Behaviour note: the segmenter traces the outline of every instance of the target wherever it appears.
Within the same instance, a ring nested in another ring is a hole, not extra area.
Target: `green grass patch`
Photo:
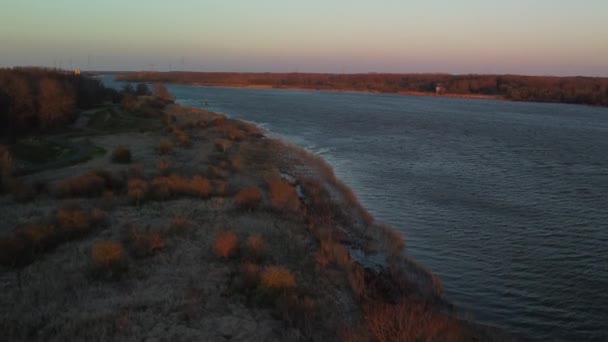
[[[33,138],[22,139],[12,146],[11,145],[11,150],[15,158],[34,164],[41,164],[53,161],[59,159],[64,155],[70,153],[71,149],[65,146],[42,139],[31,137]]]
[[[128,112],[126,112],[117,107],[107,107],[91,114],[87,126],[87,128],[98,131],[110,132],[133,131],[146,131],[160,128],[160,123],[158,119],[154,119],[144,118]]]

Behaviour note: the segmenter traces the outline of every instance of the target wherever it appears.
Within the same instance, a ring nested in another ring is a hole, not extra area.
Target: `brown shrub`
[[[137,206],[143,201],[145,197],[148,192],[148,186],[147,182],[141,179],[137,178],[132,178],[134,179],[129,179],[127,186],[127,195]]]
[[[366,289],[365,276],[365,271],[363,267],[357,264],[353,264],[353,265],[348,271],[348,278],[351,289],[356,297],[359,298],[364,297]]]
[[[168,176],[171,172],[172,170],[171,163],[163,159],[157,163],[157,168],[159,171],[161,175]]]
[[[461,329],[458,323],[438,313],[429,304],[417,302],[413,300],[405,301],[405,300],[397,304],[374,303],[364,308],[363,319],[364,317],[364,325],[371,339],[375,341],[461,341],[463,337]]]
[[[213,249],[216,256],[223,258],[228,258],[232,256],[236,253],[238,246],[238,237],[234,232],[230,231],[222,231],[216,235],[214,244]]]
[[[164,240],[160,232],[149,231],[141,228],[135,225],[130,225],[129,230],[128,243],[132,252],[135,257],[145,257],[154,255],[163,250],[166,245]]]
[[[115,163],[127,164],[131,162],[132,157],[131,152],[126,146],[118,146],[113,150],[112,155],[112,161]]]
[[[268,266],[261,272],[260,279],[260,283],[262,287],[269,289],[284,289],[293,288],[296,286],[296,282],[295,278],[291,272],[286,268],[282,266]]]
[[[8,190],[13,177],[13,156],[8,147],[4,145],[0,145],[0,194]]]
[[[225,138],[232,141],[242,141],[245,137],[245,132],[240,129],[241,128],[234,126],[236,125],[227,125],[221,129]]]
[[[43,249],[44,248],[58,238],[56,228],[52,225],[48,224],[28,223],[21,229],[21,233],[24,238],[30,242],[35,250]]]
[[[300,207],[300,201],[297,193],[294,187],[290,183],[285,180],[281,179],[276,179],[268,181],[269,192],[271,204],[274,209],[280,211],[297,211]]]
[[[154,199],[161,200],[166,200],[170,198],[172,194],[170,184],[169,178],[165,176],[156,177],[152,180],[151,187],[151,192]]]
[[[158,152],[163,155],[168,154],[170,154],[173,150],[173,143],[169,140],[164,138],[160,140],[158,147]]]
[[[169,182],[170,188],[172,193],[178,195],[185,195],[190,194],[191,190],[191,184],[190,180],[184,177],[176,175],[172,175],[170,176],[169,177]]]
[[[207,178],[200,176],[194,176],[190,181],[190,189],[193,195],[205,198],[209,196],[212,190],[211,182]]]
[[[88,173],[61,181],[58,185],[57,190],[59,197],[77,197],[81,196],[92,197],[100,196],[106,188],[106,179],[95,172],[88,172]]]
[[[254,260],[258,260],[262,258],[266,251],[266,244],[261,234],[255,234],[248,237],[245,244],[245,250],[248,257]]]
[[[121,243],[117,241],[106,240],[94,243],[91,250],[91,257],[93,266],[96,271],[104,273],[104,275],[112,277],[117,277],[127,269],[127,256]]]
[[[55,216],[58,225],[65,234],[72,235],[81,235],[87,232],[92,228],[93,221],[89,211],[75,205],[76,206],[67,206],[58,209]]]
[[[258,188],[254,187],[249,187],[251,188],[246,188],[242,189],[236,194],[234,198],[235,204],[238,208],[247,209],[251,209],[255,208],[260,204],[262,197],[262,193]]]
[[[241,155],[235,155],[230,158],[230,166],[231,170],[236,172],[237,171],[241,170],[242,166],[242,158],[239,156]]]
[[[104,222],[97,217],[100,215],[96,210],[91,211],[83,209],[76,205],[70,205],[58,209],[49,220],[42,222],[30,223],[18,228],[11,233],[3,237],[0,237],[0,264],[9,267],[22,267],[27,265],[44,252],[52,249],[60,244],[84,235],[89,232],[96,226]]]
[[[188,147],[192,146],[192,142],[190,137],[188,134],[183,131],[178,131],[176,134],[177,139],[179,144],[184,147]]]
[[[401,255],[402,252],[405,245],[405,241],[402,234],[394,228],[384,224],[379,224],[378,228],[381,234],[381,238],[385,241],[383,241],[388,250],[391,255],[396,256]]]

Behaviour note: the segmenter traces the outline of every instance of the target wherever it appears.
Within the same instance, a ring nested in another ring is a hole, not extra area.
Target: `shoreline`
[[[441,98],[454,98],[465,99],[488,100],[506,101],[519,102],[517,101],[509,100],[502,96],[498,96],[475,94],[463,94],[449,93],[439,94],[428,92],[402,91],[394,92],[388,92],[352,89],[347,89],[315,88],[282,86],[260,85],[240,85],[236,84],[232,85],[206,84],[200,83],[163,82],[167,84],[184,85],[203,87],[220,87],[231,88],[254,89],[266,89],[289,90],[298,90],[328,92],[350,92],[357,93],[380,94],[389,94],[409,96],[434,97]],[[126,80],[118,82],[129,82],[134,83],[137,81],[130,81]]]
[[[434,274],[407,256],[400,232],[373,219],[351,190],[336,177],[328,162],[300,147],[277,138],[252,123],[200,109],[171,104],[158,113],[165,129],[130,133],[110,131],[88,137],[109,152],[128,145],[135,161],[126,165],[111,163],[110,155],[65,168],[49,170],[25,176],[22,181],[45,184],[46,190],[21,203],[8,197],[0,196],[6,220],[0,226],[0,232],[31,228],[50,214],[53,224],[65,225],[60,212],[90,210],[101,219],[82,235],[48,240],[61,248],[44,248],[17,272],[9,267],[2,280],[0,302],[16,309],[0,311],[0,326],[8,327],[15,338],[37,326],[39,338],[83,338],[100,331],[115,338],[160,336],[214,340],[224,335],[267,340],[336,339],[340,336],[374,336],[369,319],[409,312],[421,316],[411,321],[428,336],[455,336],[488,340],[508,340],[501,330],[464,320],[461,313],[443,296],[441,282]],[[92,270],[91,248],[106,240],[125,247],[124,262],[129,268]],[[217,257],[218,236],[233,234],[238,240],[249,241],[253,235],[262,238],[265,254],[253,257],[246,244],[225,256]],[[275,264],[290,270],[294,283],[276,293],[263,286],[256,276]],[[71,303],[69,311],[60,315],[61,304],[76,295],[80,300]],[[51,279],[51,285],[34,301],[28,300],[41,291],[42,279]],[[40,304],[47,309],[43,316],[27,316]],[[105,184],[82,192],[90,178]],[[116,320],[137,322],[131,326],[116,328]],[[151,314],[138,310],[142,304],[152,309]],[[185,295],[194,297],[193,302],[182,302]],[[389,318],[381,318],[382,324],[392,324]],[[21,321],[19,326],[11,326],[13,319]],[[36,234],[50,234],[45,227]],[[66,287],[74,288],[73,293],[62,291]],[[153,332],[157,325],[166,330]],[[93,311],[88,303],[95,303]]]

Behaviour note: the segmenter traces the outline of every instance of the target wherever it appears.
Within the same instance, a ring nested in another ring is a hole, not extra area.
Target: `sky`
[[[28,65],[99,70],[167,70],[279,72],[332,72],[336,73],[379,72],[406,73],[416,72],[477,73],[514,73],[519,74],[608,76],[608,0],[502,0],[446,0],[424,1],[394,0],[291,0],[144,0],[2,0],[0,14],[0,67]]]

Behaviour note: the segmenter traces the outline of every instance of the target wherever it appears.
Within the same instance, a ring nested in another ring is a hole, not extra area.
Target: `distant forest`
[[[9,140],[26,133],[38,131],[47,131],[63,127],[76,119],[78,110],[89,109],[106,101],[119,102],[121,97],[120,92],[104,87],[100,81],[93,78],[61,70],[41,68],[2,68],[0,72],[0,136],[1,140]]]
[[[460,75],[438,74],[382,74],[378,73],[356,74],[277,73],[219,73],[197,72],[130,72],[119,74],[118,80],[138,82],[158,82],[226,86],[259,86],[281,88],[296,88],[330,90],[345,90],[396,93],[410,93],[439,94],[467,96],[490,96],[517,101],[549,102],[608,106],[608,78],[586,77],[561,77],[506,75]]]

